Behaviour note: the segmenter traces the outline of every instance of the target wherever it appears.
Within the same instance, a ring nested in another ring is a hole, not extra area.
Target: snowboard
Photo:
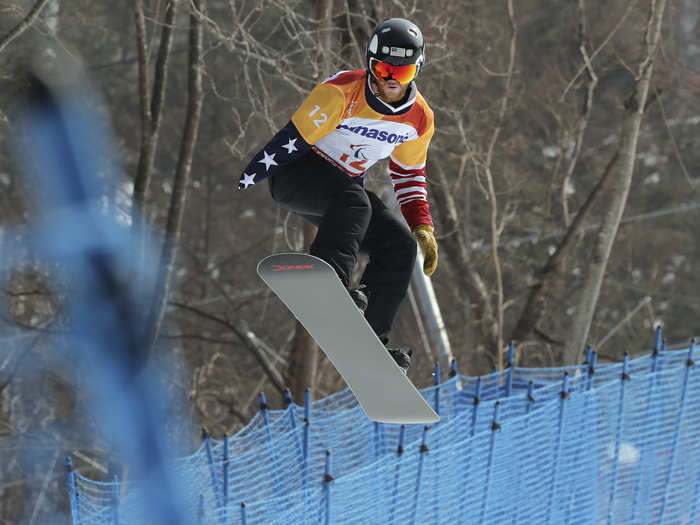
[[[348,385],[369,419],[379,422],[403,424],[427,424],[439,421],[439,417],[389,354],[360,311],[331,266],[320,258],[301,253],[279,253],[268,256],[259,262],[257,272],[262,279],[295,316],[321,348]]]

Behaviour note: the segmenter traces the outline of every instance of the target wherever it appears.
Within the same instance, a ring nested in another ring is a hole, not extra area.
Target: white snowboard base
[[[388,353],[344,287],[331,266],[319,258],[304,253],[279,253],[264,258],[257,266],[258,274],[289,309],[319,345],[353,392],[368,417],[373,421],[402,424],[427,424],[439,421],[439,417]]]

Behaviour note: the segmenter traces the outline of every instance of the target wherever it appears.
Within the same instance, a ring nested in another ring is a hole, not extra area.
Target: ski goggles
[[[417,64],[403,65],[393,65],[379,60],[375,58],[371,58],[369,63],[371,72],[375,77],[384,81],[394,80],[402,84],[407,84],[416,77],[418,69]]]

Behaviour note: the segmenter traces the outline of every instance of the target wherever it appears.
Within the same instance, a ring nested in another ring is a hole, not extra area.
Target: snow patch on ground
[[[634,444],[627,442],[623,442],[620,444],[619,455],[619,461],[621,465],[633,465],[639,463],[640,451]],[[615,457],[616,444],[614,442],[609,444],[607,449],[608,457],[613,458]]]

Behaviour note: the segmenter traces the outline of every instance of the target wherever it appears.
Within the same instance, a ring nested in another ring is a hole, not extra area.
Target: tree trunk
[[[161,39],[156,64],[153,84],[152,95],[149,95],[148,75],[148,51],[146,41],[145,20],[143,10],[143,0],[134,0],[134,11],[137,33],[139,64],[139,91],[141,111],[141,139],[138,168],[134,180],[134,188],[133,192],[134,206],[132,213],[132,219],[134,226],[139,224],[137,217],[139,213],[146,215],[143,209],[150,183],[157,147],[164,102],[170,52],[172,47],[173,33],[177,8],[179,0],[171,0],[167,3],[165,20],[161,34]]]
[[[646,106],[655,53],[659,41],[665,5],[665,0],[651,0],[649,17],[645,38],[646,47],[644,56],[638,67],[634,90],[625,103],[621,140],[612,168],[611,179],[612,186],[610,192],[612,199],[598,234],[593,252],[593,256],[574,318],[571,331],[567,340],[563,357],[563,365],[576,365],[587,342],[606,268],[627,200],[632,180],[639,132],[644,111]]]
[[[545,312],[546,298],[552,291],[558,279],[562,277],[562,271],[566,257],[570,254],[584,228],[584,222],[609,178],[618,155],[614,155],[601,178],[588,196],[585,202],[579,209],[572,223],[559,243],[554,253],[550,256],[545,265],[539,272],[536,278],[536,282],[531,287],[521,315],[510,337],[510,341],[523,342],[535,329],[537,324]]]
[[[193,0],[190,18],[189,69],[188,80],[188,107],[168,216],[165,238],[162,249],[157,282],[147,327],[146,343],[148,350],[152,347],[159,333],[170,289],[177,244],[179,240],[186,201],[203,100],[202,77],[202,50],[203,33],[200,15],[204,10],[204,0]]]

